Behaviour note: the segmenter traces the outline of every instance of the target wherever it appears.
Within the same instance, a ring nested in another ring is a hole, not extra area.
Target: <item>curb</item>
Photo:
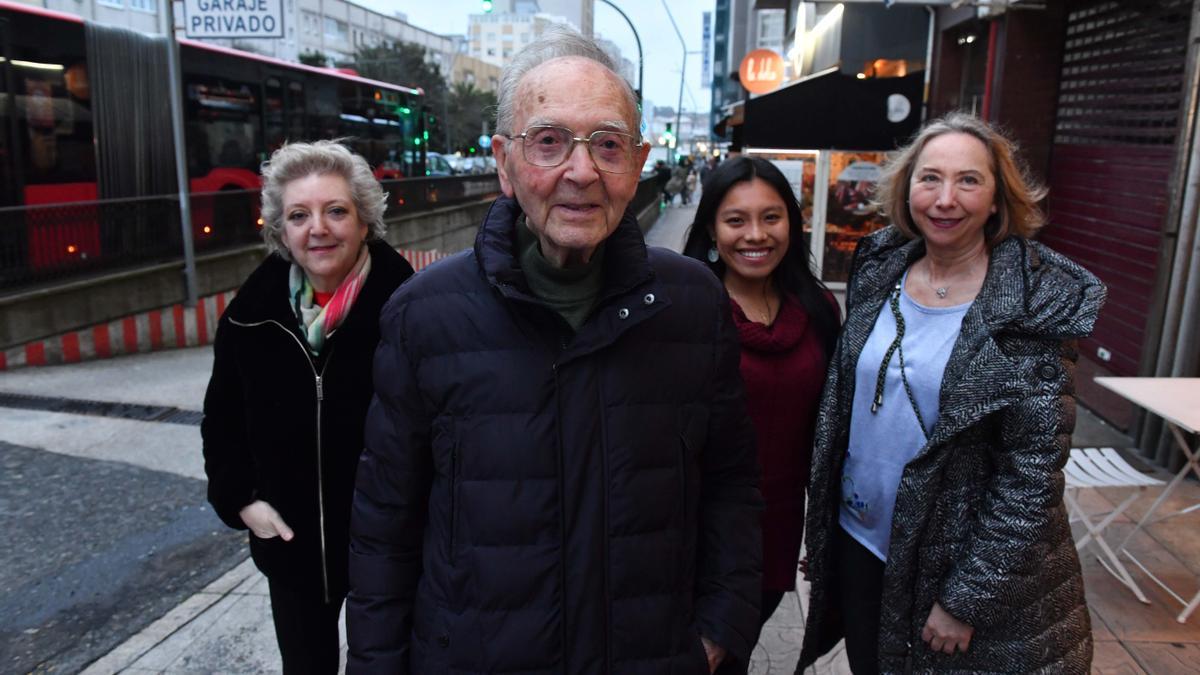
[[[199,298],[195,307],[185,307],[182,303],[119,318],[114,320],[23,344],[0,351],[0,372],[17,368],[76,363],[125,355],[210,344],[215,335],[218,320],[236,293],[236,289]],[[441,251],[397,249],[417,272],[450,254]]]
[[[119,672],[130,666],[234,590],[240,584],[259,572],[248,557],[232,569],[122,643],[84,669],[80,675],[106,675]]]

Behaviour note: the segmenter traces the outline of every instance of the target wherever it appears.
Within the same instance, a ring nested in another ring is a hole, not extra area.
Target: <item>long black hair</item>
[[[807,242],[803,229],[803,215],[792,188],[780,170],[770,161],[756,157],[737,156],[724,161],[706,177],[700,201],[682,253],[705,263],[718,278],[723,279],[727,267],[719,258],[714,263],[708,259],[709,250],[715,245],[709,229],[714,229],[718,209],[728,192],[740,183],[761,179],[776,191],[786,206],[789,225],[789,247],[783,259],[771,275],[771,282],[780,293],[792,296],[803,306],[816,331],[827,358],[832,355],[839,328],[839,313],[832,301],[830,293],[811,271]]]

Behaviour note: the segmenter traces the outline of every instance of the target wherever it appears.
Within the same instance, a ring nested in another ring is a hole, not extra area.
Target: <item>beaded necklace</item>
[[[916,416],[923,434],[927,437],[926,427],[905,372],[905,366],[902,342],[905,331],[905,322],[899,305],[902,282],[898,281],[894,287],[889,299],[889,304],[896,323],[897,329],[896,335],[884,356],[879,369],[873,402],[871,408],[871,413],[876,413],[883,404],[883,394],[887,371],[893,352],[898,355],[901,379],[911,406]]]

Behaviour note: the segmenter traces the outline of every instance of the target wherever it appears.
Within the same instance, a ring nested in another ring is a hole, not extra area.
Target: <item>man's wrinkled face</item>
[[[616,228],[637,187],[641,167],[649,150],[649,144],[634,147],[630,170],[624,174],[601,172],[596,166],[585,143],[575,143],[566,159],[556,167],[539,167],[527,161],[519,135],[531,126],[543,125],[569,128],[576,137],[585,138],[597,130],[624,132],[640,139],[637,110],[632,109],[620,78],[592,60],[577,57],[567,57],[549,60],[528,72],[518,84],[511,140],[499,134],[492,139],[503,193],[519,203],[546,259],[561,267],[586,262],[594,251]]]

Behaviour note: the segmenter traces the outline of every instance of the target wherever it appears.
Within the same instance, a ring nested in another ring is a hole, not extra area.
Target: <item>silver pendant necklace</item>
[[[941,286],[937,286],[932,283],[931,269],[927,264],[926,277],[926,283],[935,293],[939,299],[945,299],[947,296],[950,289],[950,285]]]

